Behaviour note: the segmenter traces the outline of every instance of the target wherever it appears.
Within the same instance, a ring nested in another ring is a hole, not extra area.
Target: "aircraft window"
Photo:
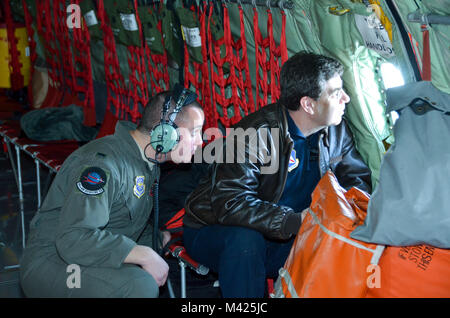
[[[385,89],[389,89],[390,88],[404,85],[404,80],[401,73],[398,68],[397,68],[392,64],[387,62],[380,64],[380,69]],[[390,113],[390,119],[392,124],[394,124],[396,120],[397,120],[399,116],[397,112],[394,111]]]
[[[383,81],[385,89],[389,89],[390,88],[404,85],[404,80],[401,73],[393,64],[386,62],[381,64],[380,68]]]

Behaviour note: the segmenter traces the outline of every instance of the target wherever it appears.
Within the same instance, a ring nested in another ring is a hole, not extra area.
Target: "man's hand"
[[[170,240],[171,238],[171,233],[168,231],[162,231],[163,240],[162,241],[162,247],[163,249]]]
[[[142,245],[136,245],[131,251],[128,255],[124,261],[124,263],[130,263],[139,265],[154,278],[158,286],[162,286],[166,282],[168,275],[169,267],[167,263],[154,250],[149,247]]]
[[[167,247],[166,246],[169,241],[170,241],[171,237],[171,233],[168,231],[162,231],[162,244],[161,248]],[[164,255],[165,256],[169,255],[170,251],[168,250],[167,250]]]

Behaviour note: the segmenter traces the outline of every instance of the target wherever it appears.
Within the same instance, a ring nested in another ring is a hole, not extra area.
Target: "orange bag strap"
[[[345,237],[331,231],[322,224],[316,214],[309,207],[308,212],[311,216],[316,224],[318,224],[321,229],[327,234],[337,239],[361,249],[367,250],[373,254],[372,258],[370,262],[372,264],[378,264],[380,258],[384,250],[385,246],[381,245],[376,245],[378,246],[374,249],[369,248],[361,244],[354,240]]]

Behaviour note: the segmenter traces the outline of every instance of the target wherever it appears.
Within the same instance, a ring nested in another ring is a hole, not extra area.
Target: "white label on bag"
[[[84,16],[86,24],[88,27],[91,26],[98,24],[98,21],[95,14],[94,10],[91,10],[84,15]]]
[[[394,51],[387,32],[382,26],[378,19],[373,16],[368,17],[361,15],[355,14],[355,19],[356,25],[364,41],[366,47],[370,49],[374,50],[384,57],[391,57],[395,55]],[[374,23],[374,19],[377,19],[378,23]]]
[[[200,31],[198,27],[193,28],[189,28],[182,25],[183,37],[186,42],[186,44],[192,47],[201,47],[201,40]]]
[[[121,13],[120,16],[124,29],[128,31],[136,31],[138,30],[138,26],[136,20],[136,18],[134,14],[125,14]]]

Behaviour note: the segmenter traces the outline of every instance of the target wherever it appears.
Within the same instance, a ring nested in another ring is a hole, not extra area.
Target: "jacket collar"
[[[280,110],[280,121],[281,125],[280,126],[282,130],[282,135],[286,138],[292,142],[294,142],[293,141],[288,130],[288,119],[287,117],[288,111],[287,107],[282,104],[277,104],[279,105],[278,109]],[[320,135],[323,139],[325,144],[328,146],[328,137],[327,139],[329,127],[325,127],[320,131]]]
[[[148,161],[145,157],[144,152],[139,146],[132,136],[131,137],[130,131],[136,130],[137,125],[131,122],[127,121],[118,121],[116,125],[114,136],[115,136],[121,141],[121,145],[125,148],[127,153],[128,153],[137,159],[140,159],[147,164],[150,170],[152,170],[155,164]]]
[[[121,147],[124,147],[125,151],[134,157],[141,158],[141,152],[139,147],[134,139],[129,132],[137,128],[136,124],[128,121],[118,121],[115,129],[114,136],[118,138],[121,142]]]

